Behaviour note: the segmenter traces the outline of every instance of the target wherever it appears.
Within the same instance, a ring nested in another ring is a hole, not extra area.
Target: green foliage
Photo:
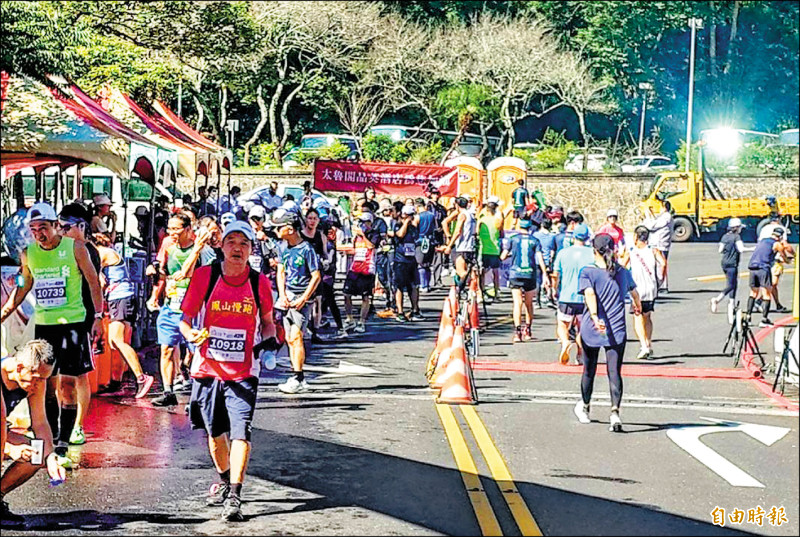
[[[444,127],[458,130],[467,128],[471,123],[477,121],[490,122],[498,119],[500,114],[500,108],[496,98],[496,94],[489,88],[483,85],[468,83],[446,86],[436,94],[434,101],[434,113]]]
[[[408,161],[412,163],[425,164],[434,164],[440,161],[444,153],[444,148],[441,140],[437,140],[428,144],[417,147],[411,150]]]
[[[264,143],[258,144],[251,147],[251,153],[250,155],[251,161],[250,165],[255,165],[262,168],[273,167],[278,167],[278,164],[274,157],[275,143]]]
[[[527,150],[515,149],[512,155],[524,159],[531,170],[562,170],[570,154],[580,149],[575,142],[566,139],[564,133],[548,128],[544,134],[541,143],[543,148],[534,152]]]
[[[412,151],[412,146],[411,142],[405,141],[395,144],[391,151],[390,157],[390,161],[399,163],[402,162],[407,162],[410,160]]]
[[[325,160],[339,160],[346,159],[350,154],[350,148],[346,145],[337,140],[332,145],[322,148],[319,153],[319,158]]]
[[[362,151],[364,160],[374,162],[388,162],[393,161],[393,154],[397,145],[388,135],[367,134],[363,139],[362,146]]]
[[[797,147],[768,146],[760,143],[755,143],[744,146],[737,155],[736,161],[740,169],[745,170],[752,170],[773,171],[783,174],[787,174],[797,170],[796,158],[797,152]]]

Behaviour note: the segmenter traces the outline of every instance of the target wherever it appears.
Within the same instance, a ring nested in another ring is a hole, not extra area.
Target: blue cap
[[[588,239],[590,235],[589,228],[584,224],[579,224],[573,231],[573,237],[578,240],[584,241]]]
[[[254,242],[256,237],[253,229],[248,223],[240,221],[234,221],[225,226],[222,238],[223,240],[230,234],[235,232],[239,232],[245,235],[247,239],[251,241],[251,243]]]
[[[519,225],[521,229],[529,229],[531,226],[532,221],[528,219],[524,219],[519,221]]]

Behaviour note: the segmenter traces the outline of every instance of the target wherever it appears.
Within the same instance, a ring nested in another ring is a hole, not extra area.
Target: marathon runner
[[[496,301],[500,299],[499,275],[501,264],[501,254],[500,243],[503,232],[503,223],[504,219],[498,208],[501,200],[495,196],[491,196],[487,199],[485,209],[478,220],[478,235],[483,271],[481,280],[484,284],[480,287],[486,287],[485,282],[485,274],[491,274],[492,288],[486,288],[485,294]]]
[[[512,227],[516,227],[519,220],[525,217],[527,208],[531,203],[531,196],[525,185],[525,179],[518,179],[518,186],[511,194],[513,213],[513,222]]]
[[[794,257],[794,251],[788,241],[788,236],[790,233],[789,227],[783,227],[785,233],[781,240],[782,246],[782,250],[777,253],[771,270],[772,278],[772,299],[774,303],[776,313],[789,313],[790,309],[780,303],[778,285],[780,278],[784,271],[784,263],[791,261]],[[758,239],[761,240],[771,236],[775,228],[782,227],[780,220],[780,216],[776,213],[772,213],[770,217],[770,222],[761,229]]]
[[[580,317],[584,311],[584,302],[578,287],[581,270],[594,262],[594,257],[591,247],[586,246],[584,242],[589,239],[589,228],[582,224],[574,228],[572,232],[572,245],[560,250],[556,256],[554,265],[552,286],[557,293],[558,307],[556,334],[562,345],[559,359],[562,364],[566,364],[569,360],[570,349],[572,345],[570,338],[570,330],[574,325],[577,329],[576,342],[579,357],[581,353],[580,328]]]
[[[729,320],[733,321],[737,293],[740,261],[742,253],[753,250],[745,247],[741,237],[741,232],[745,226],[740,219],[735,217],[728,220],[727,231],[723,236],[719,244],[719,252],[721,256],[721,267],[726,277],[726,287],[718,296],[711,298],[710,308],[712,313],[717,313],[719,303],[727,296],[729,300],[727,309]]]
[[[533,299],[537,290],[537,264],[541,272],[546,273],[546,270],[539,241],[529,231],[531,227],[531,220],[523,219],[519,221],[521,232],[511,237],[508,247],[504,249],[500,256],[501,261],[511,257],[508,285],[512,290],[513,304],[513,315],[515,330],[512,342],[531,341],[531,324],[533,317]],[[523,303],[525,308],[526,318],[526,325],[522,325],[522,313]]]
[[[434,253],[434,245],[435,217],[432,211],[428,210],[425,198],[418,198],[414,201],[417,213],[415,220],[415,226],[417,227],[419,234],[417,241],[415,257],[418,265],[418,273],[420,285],[420,292],[427,293],[430,291],[431,283],[431,265],[433,261]]]
[[[305,391],[310,388],[304,378],[303,366],[306,358],[306,352],[304,344],[304,334],[309,321],[311,308],[310,301],[322,278],[319,260],[310,243],[304,240],[300,233],[302,223],[300,218],[296,213],[278,209],[273,214],[270,225],[279,239],[286,241],[286,247],[283,251],[277,274],[278,298],[275,309],[282,313],[282,321],[294,374],[284,383],[278,385],[279,391],[292,394]]]
[[[474,214],[469,207],[470,201],[465,197],[460,196],[454,199],[457,209],[457,214],[455,227],[444,250],[445,255],[450,255],[451,251],[455,251],[455,269],[456,273],[454,278],[457,286],[467,277],[468,266],[471,261],[474,261],[475,249],[476,219]]]
[[[52,347],[55,357],[54,371],[48,387],[47,417],[57,442],[56,452],[60,457],[59,462],[66,467],[72,467],[72,462],[67,456],[67,448],[78,413],[78,384],[83,383],[88,387],[88,373],[93,370],[89,332],[86,323],[86,312],[82,298],[82,283],[84,278],[88,284],[95,313],[91,331],[92,342],[102,337],[102,295],[98,275],[90,259],[86,246],[70,238],[59,236],[56,227],[57,215],[48,203],[35,203],[28,212],[28,226],[35,242],[31,243],[22,254],[21,286],[14,289],[0,312],[0,323],[4,320],[22,303],[32,288],[36,299],[34,314],[34,338],[46,340]],[[53,391],[57,396],[57,405],[51,395]]]
[[[3,474],[0,483],[0,518],[4,526],[23,523],[25,518],[11,512],[5,499],[6,495],[27,482],[45,464],[52,484],[58,484],[66,479],[65,469],[59,464],[59,457],[54,453],[53,436],[45,411],[45,399],[48,380],[54,372],[56,359],[51,344],[41,339],[35,339],[24,345],[16,355],[3,358],[0,364],[0,393],[2,397],[0,423],[3,432],[0,449],[4,460],[7,455],[12,461]],[[27,401],[33,439],[7,430],[7,417],[22,401]],[[36,455],[32,446],[34,439],[42,442],[42,451]]]
[[[260,365],[256,349],[277,350],[271,286],[266,276],[257,272],[248,265],[255,236],[253,229],[245,222],[233,222],[226,227],[222,238],[223,262],[196,269],[181,305],[184,314],[179,327],[184,337],[196,347],[191,373],[194,380],[190,405],[190,418],[195,429],[206,429],[210,454],[221,481],[211,486],[208,498],[209,505],[224,505],[222,517],[229,521],[244,521],[241,509],[241,491],[250,454],[252,422],[256,403]],[[199,328],[192,328],[191,321],[197,319]]]
[[[626,343],[625,295],[630,293],[634,315],[641,316],[641,304],[635,283],[629,271],[617,263],[613,238],[606,234],[597,234],[593,240],[594,264],[581,269],[579,284],[579,292],[584,295],[586,303],[581,324],[581,337],[584,353],[584,366],[581,384],[582,400],[575,403],[574,412],[580,423],[586,424],[590,423],[589,411],[598,360],[601,347],[605,352],[611,399],[610,432],[622,432],[622,424],[619,413],[623,391],[623,383],[621,373]]]
[[[413,206],[404,205],[399,207],[399,220],[394,223],[394,227],[390,234],[395,239],[395,250],[393,264],[394,284],[397,316],[396,321],[401,322],[425,320],[419,311],[419,300],[418,277],[416,257],[416,244],[418,236],[418,230],[413,224],[415,210]],[[409,296],[412,308],[410,316],[405,315],[403,302],[404,292]]]
[[[774,325],[768,317],[771,303],[772,291],[772,268],[777,254],[783,252],[782,240],[785,230],[781,227],[774,227],[770,237],[759,240],[749,262],[750,278],[750,294],[748,300],[746,315],[749,321],[755,305],[756,298],[762,298],[762,309],[763,317],[759,324],[760,328]]]
[[[653,325],[652,318],[656,300],[659,277],[659,267],[665,266],[662,255],[660,251],[648,245],[649,230],[641,224],[634,231],[634,244],[629,250],[625,258],[639,294],[641,303],[641,315],[634,316],[634,328],[642,347],[636,359],[648,359],[653,357],[652,342]]]
[[[369,212],[361,212],[358,217],[358,221],[352,227],[354,239],[354,253],[353,260],[344,282],[343,292],[345,299],[345,309],[347,317],[345,324],[345,329],[352,327],[356,333],[366,333],[365,325],[369,312],[375,281],[375,246],[380,239],[380,234],[372,229],[373,215]],[[359,322],[354,322],[352,315],[353,306],[352,301],[352,296],[361,296],[362,300]]]
[[[395,317],[394,307],[395,295],[393,285],[393,240],[388,231],[393,228],[395,215],[393,204],[386,198],[380,201],[380,215],[373,223],[373,229],[381,235],[376,252],[376,266],[377,278],[384,291],[384,296],[386,303],[386,309],[376,314],[382,318]]]

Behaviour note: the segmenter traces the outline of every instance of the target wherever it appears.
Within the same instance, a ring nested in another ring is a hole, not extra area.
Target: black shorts
[[[375,276],[351,272],[348,272],[343,285],[343,294],[351,296],[363,296],[361,297],[371,296],[373,292],[375,280]]]
[[[90,334],[86,327],[85,323],[74,323],[70,324],[48,325],[34,325],[34,338],[43,339],[52,345],[55,361],[53,375],[79,376],[90,372],[94,370],[91,351]]]
[[[557,319],[562,322],[571,323],[575,318],[580,316],[583,314],[585,307],[585,303],[578,303],[558,302],[558,308]]]
[[[237,381],[225,381],[211,377],[204,378],[193,378],[190,405],[190,418],[194,429],[205,429],[209,436],[216,438],[228,432],[230,440],[240,440],[251,441],[252,422],[257,398],[258,378],[252,377]]]
[[[526,292],[535,291],[537,288],[537,283],[535,279],[522,279],[512,278],[508,280],[508,287],[512,289],[521,289]]]
[[[409,293],[419,285],[419,278],[416,263],[394,263],[394,285],[395,289]]]
[[[641,301],[642,313],[650,313],[654,311],[655,303],[655,301]]]
[[[467,251],[459,251],[457,252],[456,253],[456,259],[459,257],[463,258],[465,263],[468,264],[475,261],[475,252],[471,251],[465,252]]]
[[[525,215],[526,211],[526,210],[525,206],[514,206],[513,215],[515,219],[519,219],[523,217]]]
[[[420,267],[427,268],[431,265],[435,254],[435,250],[432,244],[429,248],[427,253],[422,252],[421,246],[417,245],[415,251],[415,258],[417,263]]]
[[[483,269],[499,269],[501,266],[500,255],[495,255],[483,254],[482,259]]]
[[[770,269],[750,269],[749,285],[751,289],[761,288],[770,289],[772,288],[772,277]]]
[[[108,301],[109,319],[111,321],[119,321],[132,323],[135,322],[136,316],[136,302],[134,296],[120,299]]]

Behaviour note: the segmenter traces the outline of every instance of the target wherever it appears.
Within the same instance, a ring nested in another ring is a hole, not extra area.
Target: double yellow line
[[[444,404],[436,404],[436,410],[441,420],[457,466],[459,470],[483,536],[499,536],[503,533],[481,482],[475,462],[468,447],[461,428],[450,405]],[[522,535],[527,536],[539,536],[543,535],[539,527],[516,486],[506,464],[474,407],[467,405],[458,405],[489,467],[493,478],[500,490]]]

